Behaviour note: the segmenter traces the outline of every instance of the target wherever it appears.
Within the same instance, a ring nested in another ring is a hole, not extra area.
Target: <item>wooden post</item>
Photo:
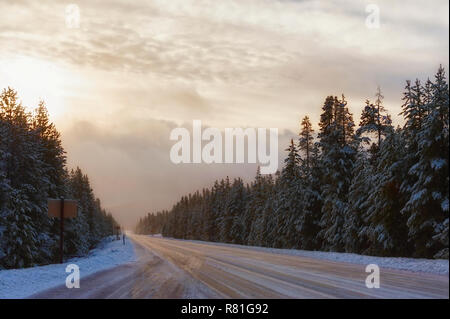
[[[63,243],[64,239],[64,198],[61,198],[60,217],[60,263],[63,263],[63,256],[64,252],[63,251],[64,247]]]
[[[69,218],[76,218],[78,214],[78,206],[76,200],[70,199],[65,200],[64,197],[57,199],[47,199],[48,211],[48,216],[55,218],[60,218],[60,233],[59,262],[63,264],[64,258],[64,219]]]

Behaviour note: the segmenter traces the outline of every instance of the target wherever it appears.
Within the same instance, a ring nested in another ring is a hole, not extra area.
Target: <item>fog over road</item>
[[[365,284],[366,276],[365,265],[360,265],[267,252],[255,249],[205,243],[136,235],[129,235],[134,243],[139,258],[138,262],[121,266],[86,277],[81,279],[81,289],[67,289],[64,285],[33,296],[33,298],[449,298],[449,276],[387,269],[380,268],[381,285],[380,289],[368,289]]]

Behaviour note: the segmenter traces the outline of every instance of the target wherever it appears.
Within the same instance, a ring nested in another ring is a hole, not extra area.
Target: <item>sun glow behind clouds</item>
[[[72,90],[71,87],[80,83],[81,79],[79,75],[70,68],[64,65],[42,59],[34,58],[26,56],[16,56],[3,60],[0,72],[0,87],[4,88],[9,86],[18,91],[22,104],[30,110],[35,108],[38,104],[40,100],[44,100],[50,114],[53,119],[57,119],[64,115],[66,109],[65,100]]]
[[[17,90],[24,105],[32,109],[44,98],[52,119],[61,133],[64,147],[68,153],[69,167],[80,166],[90,177],[96,193],[120,221],[130,225],[147,210],[168,209],[180,196],[210,184],[214,179],[226,176],[252,178],[256,169],[243,166],[174,166],[169,160],[169,133],[173,127],[187,125],[197,118],[209,127],[278,127],[285,139],[278,144],[282,150],[297,133],[301,117],[309,114],[317,133],[322,103],[326,96],[345,93],[357,124],[365,99],[372,98],[379,84],[385,97],[385,104],[396,124],[401,124],[400,109],[404,80],[431,76],[441,62],[448,71],[448,0],[402,2],[389,0],[374,1],[380,8],[381,28],[369,29],[365,26],[367,0],[113,0],[105,1],[77,0],[81,15],[80,28],[66,28],[66,3],[56,0],[0,1],[0,89],[10,86]]]

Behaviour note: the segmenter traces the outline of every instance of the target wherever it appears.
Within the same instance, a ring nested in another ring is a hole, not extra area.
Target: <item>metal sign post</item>
[[[51,217],[59,218],[60,220],[60,263],[63,263],[64,245],[64,218],[73,218],[77,217],[78,211],[77,201],[73,200],[66,200],[63,198],[59,199],[48,199],[48,215]]]

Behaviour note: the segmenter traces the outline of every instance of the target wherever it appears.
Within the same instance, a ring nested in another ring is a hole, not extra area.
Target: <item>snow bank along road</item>
[[[366,276],[365,265],[331,261],[306,257],[272,253],[261,249],[241,248],[234,245],[224,245],[159,238],[146,236],[130,235],[135,244],[135,250],[139,258],[137,262],[124,265],[89,276],[82,280],[80,289],[71,289],[61,286],[33,296],[35,298],[212,298],[449,298],[449,274],[421,273],[381,268],[380,275],[380,288],[368,289],[365,284]]]
[[[136,259],[135,253],[132,245],[123,245],[122,241],[114,240],[113,242],[113,237],[107,237],[99,245],[86,256],[67,260],[64,264],[55,264],[19,269],[0,270],[0,299],[11,298],[25,298],[40,291],[64,284],[68,275],[66,272],[66,266],[70,264],[75,264],[79,266],[81,278],[81,282],[88,276],[105,270],[114,268],[120,265],[134,262]]]

